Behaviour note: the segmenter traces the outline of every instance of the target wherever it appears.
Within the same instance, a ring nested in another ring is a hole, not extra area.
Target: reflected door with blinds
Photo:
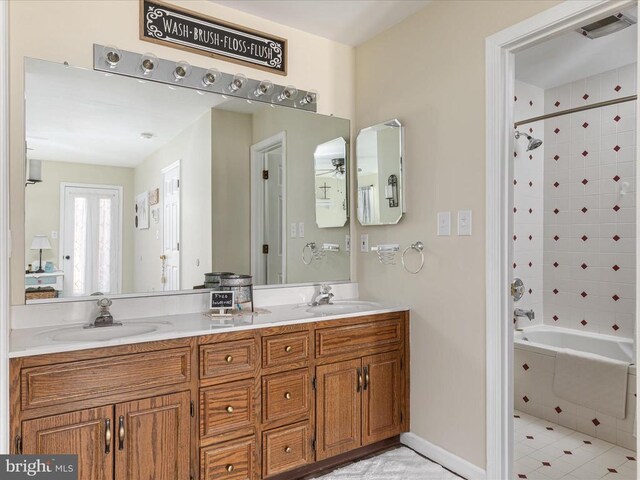
[[[122,202],[122,186],[102,186],[61,184],[62,209],[61,232],[62,257],[60,263],[64,272],[64,288],[63,293],[64,297],[86,296],[99,292],[103,294],[120,294],[121,284]]]

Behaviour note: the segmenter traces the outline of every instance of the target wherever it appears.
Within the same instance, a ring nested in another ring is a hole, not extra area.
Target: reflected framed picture
[[[135,197],[135,225],[136,229],[140,230],[149,228],[149,197],[148,192],[145,191]]]

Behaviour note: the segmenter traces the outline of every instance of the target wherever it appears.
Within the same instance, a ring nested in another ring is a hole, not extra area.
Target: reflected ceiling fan
[[[345,165],[345,158],[335,158],[331,159],[332,169],[320,169],[317,170],[325,173],[317,173],[316,176],[327,176],[338,177],[344,175],[346,170]]]

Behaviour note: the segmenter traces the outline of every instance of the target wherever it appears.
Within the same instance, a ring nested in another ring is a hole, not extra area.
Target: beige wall
[[[267,78],[279,84],[293,84],[303,89],[315,89],[321,92],[318,108],[320,112],[346,118],[353,118],[354,49],[350,47],[204,0],[175,0],[171,3],[236,23],[268,32],[288,39],[288,76],[284,77],[191,53],[153,44],[139,40],[139,0],[133,0],[9,0],[10,28],[10,103],[11,225],[13,250],[12,261],[12,304],[23,303],[22,271],[23,267],[24,164],[23,57],[33,57],[88,68],[92,68],[92,43],[114,44],[123,49],[140,52],[151,51],[164,58],[187,61],[195,65],[206,67],[216,67],[224,71],[243,73],[252,78]]]
[[[133,211],[127,207],[133,203],[133,170],[129,168],[114,167],[50,161],[43,161],[42,166],[42,172],[43,182],[28,186],[25,190],[26,203],[27,207],[25,213],[25,242],[26,260],[20,259],[25,265],[38,260],[40,252],[29,250],[33,235],[40,234],[46,234],[49,238],[52,248],[49,252],[43,250],[43,261],[53,261],[56,266],[60,267],[59,246],[59,238],[52,238],[51,232],[55,231],[60,233],[60,183],[65,182],[119,186],[123,187],[122,209],[123,213],[122,252],[122,281],[121,288],[122,292],[131,292],[133,285],[133,229],[129,227],[133,222]]]
[[[163,253],[163,182],[162,169],[180,160],[180,290],[187,290],[204,283],[204,274],[211,270],[211,205],[209,201],[211,189],[211,113],[207,112],[168,143],[148,157],[135,170],[135,195],[160,188],[160,219],[157,225],[151,217],[148,229],[134,229],[134,238],[135,292],[162,291],[161,277],[162,273],[160,257]],[[135,204],[129,203],[128,208],[133,210]]]
[[[212,114],[212,187],[211,196],[213,217],[215,220],[212,224],[212,236],[213,262],[212,271],[228,271],[241,274],[251,274],[251,259],[250,255],[251,231],[250,220],[251,216],[250,195],[251,182],[250,177],[250,148],[252,143],[252,115],[213,109]]]
[[[403,247],[418,240],[425,242],[426,266],[417,277],[404,272],[401,265],[382,266],[373,254],[357,254],[357,275],[361,297],[402,302],[412,307],[412,410],[411,429],[419,436],[481,467],[485,466],[485,210],[485,37],[558,3],[553,1],[441,1],[432,3],[412,17],[356,49],[356,130],[396,117],[405,125],[406,141],[405,157],[407,213],[396,227],[357,227],[357,234],[369,233],[369,244],[401,243]],[[436,212],[451,211],[453,217],[459,209],[473,209],[473,237],[436,237]]]
[[[318,282],[336,280],[348,280],[350,276],[349,255],[345,250],[345,237],[349,232],[348,226],[340,228],[318,228],[315,219],[315,189],[308,188],[315,185],[314,154],[316,146],[341,136],[349,143],[349,122],[331,117],[307,114],[286,109],[267,108],[253,115],[253,144],[267,139],[283,131],[286,131],[286,194],[287,198],[286,217],[288,224],[295,222],[305,222],[305,238],[287,238],[287,283]],[[340,244],[340,253],[329,253],[322,260],[306,265],[302,262],[302,249],[307,242],[314,242],[320,247],[324,242]]]

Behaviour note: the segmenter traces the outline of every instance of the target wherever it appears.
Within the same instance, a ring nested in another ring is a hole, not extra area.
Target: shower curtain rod
[[[534,122],[556,117],[592,109],[637,100],[637,95],[633,95],[596,103],[552,113],[523,120],[514,123],[514,129],[521,125]]]

